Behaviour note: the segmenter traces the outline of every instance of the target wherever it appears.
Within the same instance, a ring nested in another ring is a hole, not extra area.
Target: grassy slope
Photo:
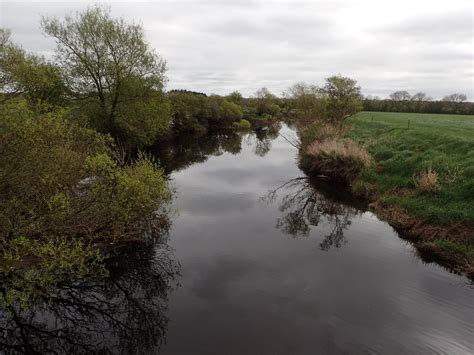
[[[353,128],[348,134],[352,138],[365,145],[376,161],[378,169],[363,175],[362,180],[375,185],[379,192],[387,192],[400,187],[405,188],[412,193],[405,196],[390,194],[383,198],[387,204],[404,208],[409,214],[423,219],[435,225],[448,225],[461,221],[468,221],[474,225],[474,116],[427,114],[391,113],[361,112],[352,120]],[[432,193],[423,193],[415,189],[412,175],[431,165],[442,176],[450,170],[462,168],[462,175],[453,183],[443,183],[439,191]]]
[[[375,160],[374,168],[360,176],[357,185],[377,190],[378,200],[384,206],[400,208],[406,211],[408,215],[419,219],[433,226],[439,226],[446,229],[447,233],[442,239],[420,238],[415,243],[420,251],[436,257],[438,261],[452,269],[463,272],[474,281],[474,122],[474,116],[426,114],[360,112],[352,120],[353,127],[347,135],[366,146]],[[429,166],[437,171],[442,178],[449,169],[462,168],[462,173],[456,181],[451,183],[443,182],[440,189],[436,192],[424,193],[418,190],[413,182],[413,174]],[[457,230],[456,225],[465,226]]]

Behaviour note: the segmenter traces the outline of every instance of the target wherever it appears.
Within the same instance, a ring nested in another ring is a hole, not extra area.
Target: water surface
[[[295,133],[284,125],[279,133],[277,128],[251,133],[224,132],[183,138],[155,147],[153,152],[160,160],[176,191],[173,209],[179,212],[167,233],[150,245],[121,248],[106,262],[111,276],[105,280],[71,280],[58,285],[48,301],[33,308],[9,307],[0,311],[0,348],[6,353],[30,353],[217,354],[472,354],[474,347],[474,287],[466,278],[451,273],[437,265],[424,263],[410,244],[399,237],[393,229],[339,191],[329,190],[320,182],[308,180],[296,166],[296,150],[284,137],[291,140]]]
[[[394,230],[371,213],[315,188],[296,167],[296,150],[282,137],[248,134],[239,141],[234,135],[217,137],[205,160],[185,168],[177,166],[171,174],[177,193],[175,204],[179,214],[171,229],[170,242],[181,265],[181,286],[170,297],[169,326],[162,354],[275,354],[356,353],[412,354],[431,353],[468,354],[474,350],[474,289],[467,279],[450,273],[437,265],[424,263],[410,244],[399,238]],[[294,136],[294,132],[284,125],[281,132],[285,137]],[[205,149],[195,146],[191,151],[197,156]]]

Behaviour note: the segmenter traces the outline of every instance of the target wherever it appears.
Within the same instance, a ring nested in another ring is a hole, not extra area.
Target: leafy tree
[[[278,103],[278,98],[267,89],[268,88],[263,87],[255,92],[254,96],[255,98],[255,104],[256,114],[259,116],[265,116],[263,115],[273,116],[277,115],[281,109]]]
[[[7,96],[7,97],[16,95],[20,93],[16,85],[15,74],[15,69],[24,61],[25,55],[24,51],[20,48],[12,43],[10,39],[11,34],[9,30],[4,29],[0,29],[0,88],[3,94]]]
[[[291,101],[291,107],[297,109],[297,117],[301,119],[308,119],[312,120],[317,119],[321,119],[324,115],[326,102],[323,91],[318,87],[314,85],[309,85],[303,82],[299,82],[290,87],[284,94],[287,99]]]
[[[159,104],[165,80],[166,63],[149,46],[144,37],[144,32],[141,25],[125,23],[123,19],[112,19],[109,10],[99,7],[94,7],[78,14],[74,17],[68,16],[62,21],[56,18],[43,18],[42,25],[45,32],[57,40],[57,57],[67,80],[68,87],[75,93],[78,98],[83,99],[92,124],[102,132],[111,133],[115,138],[140,145],[151,144],[157,135],[166,131],[169,125],[169,113],[166,106]]]
[[[323,90],[327,97],[327,101],[326,116],[331,122],[339,124],[349,117],[356,113],[362,109],[361,98],[362,98],[360,86],[357,85],[357,81],[350,78],[338,75],[327,78]]]
[[[238,91],[233,91],[233,92],[226,96],[226,100],[230,102],[234,103],[238,105],[242,105],[243,101],[243,97],[241,93]]]
[[[243,113],[240,107],[236,104],[228,101],[223,97],[216,95],[211,95],[207,100],[207,118],[210,124],[216,126],[226,126],[230,125],[234,122],[239,120],[243,117]]]
[[[10,32],[6,30],[0,30],[0,88],[4,95],[4,99],[6,99],[21,95],[26,98],[30,107],[36,111],[47,111],[51,110],[55,107],[63,105],[66,101],[66,87],[61,77],[59,68],[48,62],[44,58],[34,55],[25,53],[21,48],[11,42],[10,37]]]
[[[207,123],[203,119],[202,110],[203,112],[204,106],[205,96],[190,92],[180,91],[176,90],[168,93],[168,97],[170,102],[172,115],[172,129],[175,131],[193,130],[200,127],[205,127]]]
[[[173,129],[177,131],[188,130],[192,130],[199,128],[213,126],[229,126],[234,122],[238,121],[244,116],[241,107],[237,104],[223,97],[216,95],[212,95],[208,97],[197,93],[180,91],[174,91],[167,94],[172,105]]]
[[[225,100],[221,103],[220,116],[221,114],[221,119],[232,122],[238,121],[242,119],[243,115],[243,113],[239,105],[235,103]]]

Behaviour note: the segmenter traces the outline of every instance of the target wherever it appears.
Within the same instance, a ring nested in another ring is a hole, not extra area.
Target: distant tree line
[[[467,101],[467,95],[460,93],[455,93],[444,97],[440,100],[434,100],[421,91],[412,96],[406,91],[402,90],[391,93],[388,99],[381,99],[377,97],[369,96],[365,97],[362,102],[363,106],[363,110],[367,111],[388,112],[402,112],[425,113],[463,114],[470,115],[474,115],[474,103]]]

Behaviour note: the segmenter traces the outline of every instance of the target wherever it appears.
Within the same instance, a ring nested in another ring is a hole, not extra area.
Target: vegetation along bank
[[[434,257],[444,265],[456,271],[466,273],[470,278],[474,277],[474,176],[474,117],[459,115],[419,114],[360,112],[349,118],[343,125],[312,124],[302,131],[301,166],[313,174],[322,174],[347,185],[348,190],[355,195],[365,198],[376,213],[387,221],[404,236],[413,241],[421,254],[428,258]]]

